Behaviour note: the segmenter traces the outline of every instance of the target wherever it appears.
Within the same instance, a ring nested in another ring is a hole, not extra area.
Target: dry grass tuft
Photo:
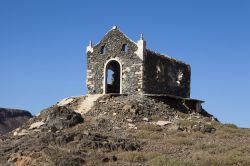
[[[170,159],[163,155],[161,156],[159,156],[154,158],[146,163],[147,166],[192,166],[195,164],[192,162],[187,160],[177,159]]]
[[[123,152],[118,154],[118,158],[123,161],[131,163],[140,162],[145,162],[156,157],[160,155],[160,153],[154,152],[139,152],[135,151],[133,152]]]

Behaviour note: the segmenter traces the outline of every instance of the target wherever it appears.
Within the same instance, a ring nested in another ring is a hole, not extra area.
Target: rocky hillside
[[[27,111],[16,109],[14,109],[0,108],[0,135],[2,134],[6,134],[8,132],[12,131],[14,129],[18,128],[20,126],[30,118],[33,116]]]
[[[162,100],[141,96],[119,96],[105,95],[98,98],[90,110],[81,116],[79,109],[84,97],[75,97],[68,102],[60,103],[42,111],[40,115],[31,119],[21,127],[11,133],[0,139],[0,165],[66,165],[109,165],[137,166],[150,165],[154,166],[169,165],[203,165],[207,166],[216,165],[250,165],[250,129],[238,129],[237,126],[230,124],[221,124],[212,116],[204,112],[196,112],[192,110],[188,110],[180,105],[172,108]]]

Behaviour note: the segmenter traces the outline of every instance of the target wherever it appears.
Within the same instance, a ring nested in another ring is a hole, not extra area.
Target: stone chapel
[[[115,26],[103,37],[103,39],[94,46],[91,41],[87,47],[87,84],[88,94],[104,94],[108,93],[127,94],[133,94],[137,93],[148,94],[164,94],[186,98],[190,98],[190,82],[191,70],[189,65],[181,61],[165,55],[149,50],[146,46],[146,42],[142,34],[137,42],[135,42],[130,39]]]

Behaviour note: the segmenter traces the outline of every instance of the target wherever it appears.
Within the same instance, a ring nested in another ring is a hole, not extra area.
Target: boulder
[[[163,126],[168,125],[173,123],[169,121],[158,121],[157,120],[156,125]]]
[[[71,98],[66,98],[57,103],[57,106],[64,106],[72,102],[74,99],[70,97]]]
[[[23,136],[29,134],[29,131],[25,129],[22,129],[20,132],[16,131],[12,134],[15,136]]]
[[[131,119],[127,119],[128,122],[133,122],[133,120]]]
[[[144,117],[143,120],[144,121],[148,122],[150,120],[146,117]]]
[[[47,119],[45,123],[49,128],[58,129],[56,130],[72,127],[78,124],[83,122],[84,120],[81,115],[81,114],[74,112],[76,111],[71,110],[66,107],[54,107],[52,112],[49,113],[47,117]]]
[[[46,123],[42,122],[41,120],[40,122],[36,122],[30,125],[29,129],[34,129],[39,128]]]

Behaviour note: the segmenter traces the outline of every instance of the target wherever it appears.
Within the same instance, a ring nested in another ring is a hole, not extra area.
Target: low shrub
[[[194,164],[193,162],[179,159],[170,159],[162,155],[163,156],[159,156],[154,158],[146,163],[147,166],[193,166]]]
[[[223,123],[223,127],[231,128],[234,129],[238,129],[237,125],[229,123],[225,123],[224,125]]]

